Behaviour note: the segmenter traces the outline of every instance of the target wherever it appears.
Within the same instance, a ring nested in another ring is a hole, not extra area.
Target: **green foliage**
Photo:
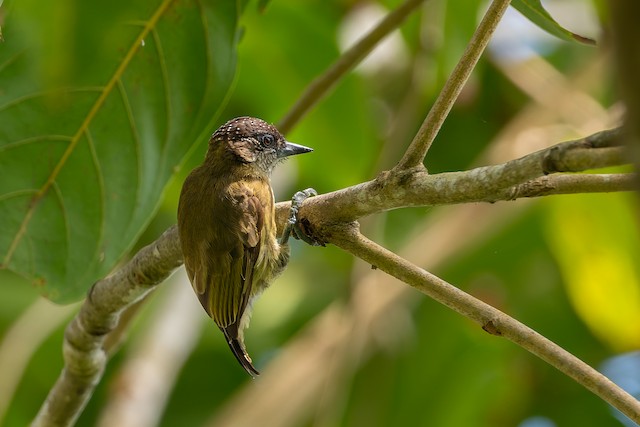
[[[237,7],[234,2],[158,1],[123,1],[94,4],[81,1],[67,0],[55,2],[20,1],[9,5],[4,43],[0,49],[0,123],[0,167],[4,173],[0,186],[0,221],[3,225],[0,248],[3,266],[25,276],[48,298],[65,303],[80,298],[92,282],[105,275],[132,246],[154,213],[167,182],[196,141],[204,139],[225,100],[235,71]]]
[[[612,194],[606,201],[592,195],[578,195],[544,202],[549,209],[547,233],[549,241],[567,283],[567,293],[577,313],[601,340],[620,352],[640,348],[640,271],[637,261],[640,257],[640,244],[636,238],[640,233],[632,211],[633,201],[632,196],[625,194]],[[605,287],[602,282],[602,278],[607,278]]]

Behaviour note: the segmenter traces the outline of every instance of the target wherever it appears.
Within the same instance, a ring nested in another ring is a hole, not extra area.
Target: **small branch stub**
[[[492,335],[498,336],[502,336],[502,334],[498,328],[495,321],[493,320],[489,320],[489,321],[485,323],[482,327],[483,330]]]

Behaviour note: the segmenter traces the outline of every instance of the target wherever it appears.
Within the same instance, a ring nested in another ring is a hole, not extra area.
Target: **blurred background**
[[[237,364],[217,328],[199,307],[181,268],[137,309],[126,339],[110,361],[101,384],[79,420],[78,426],[454,426],[622,426],[624,422],[604,402],[526,351],[505,340],[486,334],[475,324],[334,247],[319,248],[293,242],[290,267],[257,303],[245,342],[262,377],[253,382]],[[632,193],[559,196],[501,203],[404,209],[361,219],[362,231],[370,238],[530,326],[640,396],[640,296],[638,200]],[[621,113],[611,72],[608,41],[600,23],[607,18],[598,1],[550,0],[543,4],[566,29],[598,40],[598,48],[569,43],[547,35],[511,9],[439,134],[424,163],[432,174],[503,162],[559,142],[584,136],[619,124]],[[312,154],[288,161],[277,169],[273,178],[276,200],[288,200],[295,191],[312,186],[322,194],[372,179],[399,160],[464,49],[486,5],[478,0],[428,1],[287,135],[289,140],[315,148]],[[235,86],[216,126],[237,115],[253,115],[277,124],[310,81],[400,1],[272,0],[263,12],[250,2],[242,15]],[[61,371],[63,330],[79,305],[58,306],[40,298],[35,290],[4,270],[0,275],[0,425],[22,427],[31,421]],[[177,198],[184,178],[203,158],[207,142],[202,140],[167,187],[160,208],[133,251],[151,242],[176,221]]]

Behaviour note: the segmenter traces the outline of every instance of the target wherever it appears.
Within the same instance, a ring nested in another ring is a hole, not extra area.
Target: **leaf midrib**
[[[30,202],[26,213],[11,243],[2,263],[4,266],[8,266],[13,254],[26,231],[29,223],[38,204],[38,201],[45,196],[55,181],[56,178],[93,120],[102,107],[107,98],[111,93],[122,76],[135,55],[141,47],[144,39],[156,26],[159,20],[166,11],[173,0],[163,0],[157,10],[146,23],[138,36],[134,41],[124,58],[105,87],[76,132],[72,138],[69,145],[44,184],[33,197],[32,201]]]

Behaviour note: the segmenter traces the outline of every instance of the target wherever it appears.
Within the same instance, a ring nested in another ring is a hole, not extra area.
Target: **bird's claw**
[[[308,236],[300,226],[297,216],[302,205],[305,200],[310,197],[317,196],[318,194],[316,190],[312,188],[308,188],[304,190],[296,192],[292,198],[288,221],[282,236],[281,244],[286,244],[290,235],[299,240],[301,240],[312,246],[325,246],[318,241]]]
[[[297,223],[297,216],[298,212],[301,207],[303,202],[308,198],[314,196],[318,194],[316,190],[312,188],[309,188],[304,190],[296,192],[292,198],[290,211],[289,216],[288,223],[293,226]]]

